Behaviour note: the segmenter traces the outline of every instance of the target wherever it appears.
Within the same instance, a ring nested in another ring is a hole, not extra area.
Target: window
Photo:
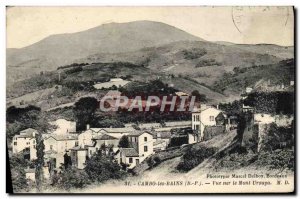
[[[147,142],[147,137],[144,137],[144,141]]]
[[[53,150],[53,145],[50,145],[50,150]]]
[[[199,130],[199,125],[196,125],[196,128],[194,129]]]
[[[33,140],[33,144],[35,144],[35,140]]]
[[[197,116],[197,121],[200,121],[200,115]]]
[[[148,151],[148,147],[146,146],[144,146],[144,152],[147,152]]]
[[[33,145],[33,148],[36,149],[36,147],[37,146]]]
[[[17,145],[17,142],[14,142],[14,145]]]
[[[214,121],[214,116],[211,116],[209,117],[210,121]]]
[[[132,163],[133,162],[133,158],[129,158],[129,163]]]
[[[78,146],[78,141],[75,141],[75,146]]]
[[[92,150],[90,150],[90,155],[92,155]]]

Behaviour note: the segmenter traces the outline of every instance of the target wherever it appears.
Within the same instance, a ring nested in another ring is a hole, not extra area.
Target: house
[[[189,144],[201,141],[204,139],[204,130],[206,126],[212,126],[225,125],[225,123],[226,115],[220,110],[214,107],[210,106],[209,107],[204,105],[200,110],[198,108],[194,108],[194,109],[192,113],[192,127],[193,133],[188,133],[189,139]],[[196,137],[199,136],[198,138]]]
[[[88,149],[88,156],[90,157],[100,149],[104,146],[108,148],[107,149],[110,147],[112,147],[112,148],[115,153],[118,149],[119,139],[115,137],[111,136],[107,134],[102,134],[97,136],[93,138],[92,137],[93,144],[85,147],[89,148]],[[106,152],[108,152],[107,150]]]
[[[201,115],[201,111],[198,108],[194,108],[192,114],[192,132],[190,133],[188,133],[188,143],[191,144],[195,143],[200,141],[201,129],[201,123],[200,119]]]
[[[184,92],[178,91],[180,92],[175,92],[175,95],[180,97],[183,96],[189,96],[189,94]]]
[[[92,140],[93,138],[102,134],[103,133],[99,131],[102,129],[95,128],[97,129],[93,128],[89,128],[89,126],[88,124],[87,130],[83,132],[78,135],[78,145],[81,147],[83,147],[87,145],[91,145],[93,144],[93,140]]]
[[[78,135],[74,134],[63,134],[65,135],[50,134],[45,137],[44,140],[45,149],[44,149],[46,157],[54,160],[52,161],[56,164],[52,166],[56,167],[54,168],[59,168],[64,162],[64,157],[65,153],[69,151],[72,147],[78,146]],[[50,161],[50,159],[46,159],[46,161]]]
[[[28,159],[32,160],[36,159],[36,134],[38,133],[37,130],[30,128],[20,131],[19,135],[15,135],[13,138],[12,143],[12,152],[15,153],[25,152]]]
[[[144,131],[138,131],[128,134],[129,143],[136,149],[138,153],[141,158],[141,162],[147,157],[152,154],[153,154],[153,145],[154,141],[153,140],[153,136],[150,132]]]
[[[153,141],[154,141],[153,145],[153,149],[156,153],[157,152],[161,150],[166,150],[166,149],[168,146],[170,142],[171,136],[172,136],[170,131],[155,131],[150,133],[153,135]]]
[[[95,84],[94,87],[96,89],[110,88],[114,86],[118,88],[121,87],[125,86],[126,84],[130,83],[130,81],[124,80],[120,78],[111,78],[109,82],[99,83]]]
[[[86,162],[88,154],[87,149],[88,148],[84,148],[80,146],[77,146],[70,149],[70,152],[71,150],[70,154],[72,162],[72,166],[74,166],[79,169],[84,169],[85,167]]]
[[[164,140],[156,140],[153,144],[153,148],[154,152],[160,152],[158,151],[166,150],[166,149],[168,145],[166,141]]]
[[[150,133],[146,131],[137,131],[131,133],[127,135],[131,148],[121,148],[117,151],[115,156],[119,164],[127,164],[130,169],[134,167],[145,160],[145,158],[146,158],[154,153],[153,146],[154,142],[153,135]]]
[[[127,168],[131,169],[140,164],[140,158],[138,153],[136,149],[134,148],[120,148],[116,153],[115,157],[118,163],[118,164],[123,165],[127,165]]]

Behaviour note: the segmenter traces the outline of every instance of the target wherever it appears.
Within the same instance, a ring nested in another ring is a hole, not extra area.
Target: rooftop
[[[91,139],[96,140],[117,140],[118,138],[105,134],[101,134],[103,135],[96,136],[93,138]]]
[[[153,134],[149,132],[145,131],[136,131],[134,132],[133,132],[129,134],[128,133],[128,137],[138,137],[143,134],[146,133],[147,133],[153,136]]]
[[[124,154],[126,157],[138,157],[139,155],[137,151],[135,150],[137,149],[131,148],[121,148],[119,149],[120,153]]]
[[[59,134],[61,135],[55,134],[51,134],[44,139],[47,139],[51,137],[55,138],[54,139],[58,141],[69,140],[76,140],[78,139],[78,135],[74,134]]]
[[[37,130],[30,128],[29,128],[21,131],[20,130],[20,134],[15,136],[19,138],[21,137],[26,138],[33,138],[36,136],[33,134],[38,133]]]

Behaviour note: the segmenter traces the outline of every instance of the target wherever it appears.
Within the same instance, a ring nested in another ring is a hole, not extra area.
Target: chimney
[[[88,123],[86,126],[86,130],[90,129],[90,125]]]
[[[219,104],[215,105],[218,107],[215,108],[219,109]]]

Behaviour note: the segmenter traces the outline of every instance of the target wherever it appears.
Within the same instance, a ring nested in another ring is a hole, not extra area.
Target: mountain
[[[52,35],[32,45],[19,49],[7,49],[7,65],[18,70],[23,67],[27,68],[32,68],[35,70],[49,70],[56,69],[58,66],[72,63],[76,59],[83,58],[90,55],[98,53],[114,53],[135,51],[142,48],[149,47],[158,46],[177,41],[190,40],[203,40],[174,27],[163,23],[150,21],[134,21],[136,22],[122,23],[114,23],[106,24],[84,31],[75,33]]]
[[[244,50],[244,46],[236,45],[222,45],[211,42],[203,41],[177,41],[157,47],[151,47],[132,52],[114,53],[99,53],[77,61],[78,63],[85,62],[129,62],[138,65],[143,65],[155,71],[160,71],[161,73],[185,76],[194,79],[200,83],[204,83],[208,85],[211,85],[226,72],[232,71],[236,67],[244,68],[256,65],[264,65],[277,63],[283,59],[274,55],[270,55],[265,53],[258,53],[256,52],[246,45]],[[284,47],[280,47],[282,52],[293,56],[293,51],[287,51]],[[203,51],[203,54],[196,55],[197,51]],[[189,55],[195,55],[190,58]]]
[[[262,67],[278,63],[283,60],[294,58],[294,47],[285,47],[268,44],[258,44],[254,45],[244,44],[236,44],[228,42],[209,42],[169,25],[163,23],[150,21],[136,21],[127,23],[112,23],[103,25],[81,32],[66,34],[52,35],[32,45],[18,49],[7,49],[7,86],[10,94],[17,96],[29,90],[33,92],[39,89],[52,88],[53,82],[52,77],[57,77],[56,68],[74,63],[87,63],[91,65],[98,63],[112,64],[121,62],[112,68],[121,67],[126,63],[135,65],[135,68],[126,68],[126,75],[138,73],[133,77],[138,80],[160,78],[166,83],[174,85],[177,89],[189,92],[193,90],[198,90],[207,95],[211,100],[222,101],[235,96],[239,96],[239,88],[231,92],[230,88],[233,84],[221,84],[225,74],[231,73],[235,70],[256,66]],[[81,79],[82,74],[87,76],[82,82],[96,80],[103,64],[99,64],[90,72],[82,72],[78,76],[74,74],[68,74],[68,78]],[[31,83],[30,89],[21,87],[26,79]],[[52,75],[40,77],[47,71],[54,71]],[[106,74],[121,75],[108,70]],[[249,80],[254,75],[247,73]],[[52,82],[51,84],[45,86],[44,82]],[[222,92],[229,90],[225,96]],[[275,75],[281,75],[275,71]],[[36,81],[41,83],[32,83]],[[144,71],[144,75],[140,71]]]

